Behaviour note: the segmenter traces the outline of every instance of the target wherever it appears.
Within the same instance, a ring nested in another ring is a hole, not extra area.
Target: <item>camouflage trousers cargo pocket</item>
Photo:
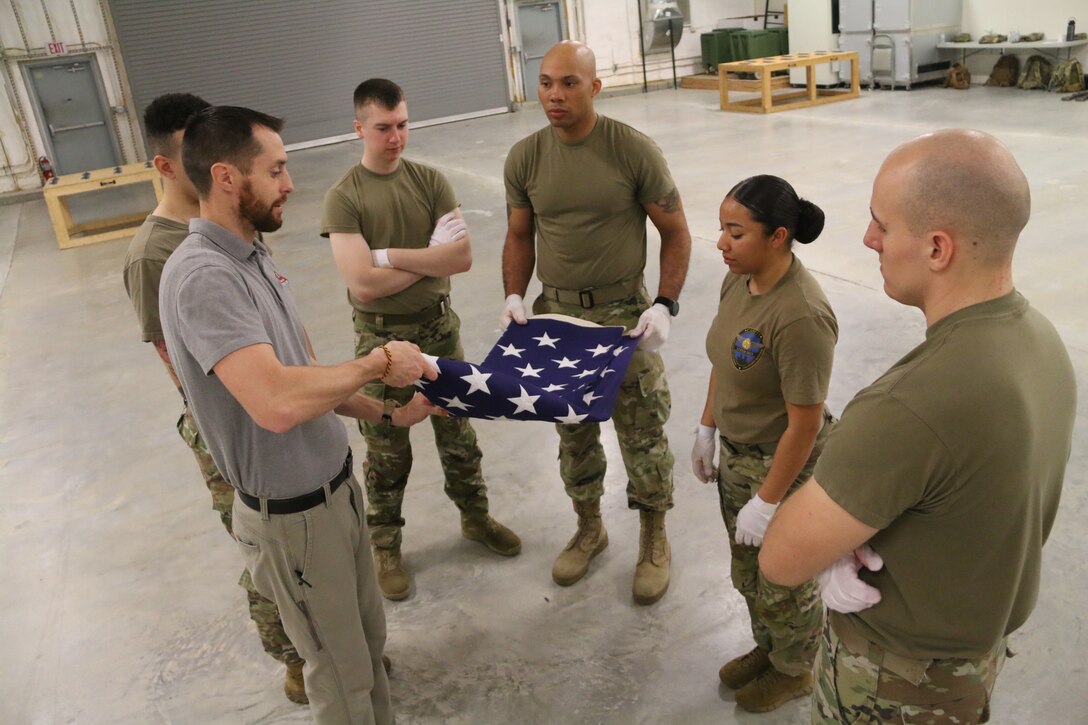
[[[408,428],[360,420],[358,426],[368,446],[363,463],[364,481],[368,500],[367,521],[373,545],[377,548],[395,548],[400,546],[405,522],[402,516],[403,498],[413,463],[413,451]],[[444,492],[461,512],[486,513],[488,509],[487,489],[482,473],[482,454],[474,430],[468,418],[430,417],[444,479]],[[365,322],[359,314],[354,315],[356,357],[361,357],[385,343],[398,340],[416,343],[425,354],[460,360],[464,357],[459,333],[461,320],[450,308],[444,315],[423,323],[380,328]],[[377,381],[366,384],[361,390],[364,394],[380,400],[393,400],[399,405],[407,404],[418,391],[412,386],[394,388]]]
[[[626,490],[629,508],[653,511],[665,511],[673,507],[673,477],[674,457],[669,447],[665,426],[671,411],[671,398],[665,374],[664,362],[659,354],[637,349],[631,360],[616,400],[612,418],[628,479]],[[569,497],[576,501],[597,501],[603,494],[607,460],[600,439],[600,425],[595,422],[576,425],[556,424],[560,440],[560,474]],[[538,297],[533,304],[533,314],[562,314],[609,326],[635,327],[642,312],[653,304],[643,290],[630,298],[585,309]]]
[[[823,607],[816,579],[809,580],[796,587],[785,587],[768,582],[759,570],[759,548],[736,543],[737,518],[741,509],[757,494],[773,463],[773,456],[744,455],[732,453],[723,443],[720,448],[721,467],[719,472],[718,491],[722,518],[727,530],[731,556],[730,573],[733,586],[744,598],[749,614],[753,638],[757,645],[768,652],[772,665],[782,673],[794,676],[810,671],[817,651],[820,629],[823,618]],[[818,454],[817,450],[791,485],[791,491],[796,490],[810,476]]]
[[[990,696],[1006,655],[1006,641],[1002,640],[988,655],[975,659],[951,658],[922,662],[898,657],[873,644],[851,647],[844,643],[828,622],[825,626],[816,666],[811,721],[814,725],[901,723],[908,725],[969,725],[988,722]],[[854,650],[869,649],[865,653]]]

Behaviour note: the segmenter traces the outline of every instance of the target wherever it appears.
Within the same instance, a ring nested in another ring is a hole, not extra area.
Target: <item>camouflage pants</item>
[[[258,593],[253,584],[248,569],[244,569],[238,583],[246,590],[251,619],[255,624],[264,649],[273,658],[286,664],[299,663],[303,661],[284,630],[276,604]],[[177,424],[179,434],[192,450],[212,498],[212,508],[219,513],[222,523],[233,539],[232,507],[234,498],[234,488],[224,480],[198,430],[190,410],[187,404]]]
[[[673,458],[664,428],[671,410],[671,399],[666,379],[663,360],[659,354],[638,350],[632,358],[619,391],[612,417],[628,478],[626,490],[629,508],[665,512],[673,506]],[[600,426],[596,422],[576,425],[558,424],[560,473],[568,496],[575,501],[594,501],[602,497],[607,461],[600,440]],[[538,297],[533,306],[534,314],[561,314],[588,320],[601,325],[612,325],[635,328],[640,315],[652,304],[644,289],[638,296],[629,299],[585,309]]]
[[[359,420],[359,428],[367,443],[367,452],[363,468],[368,501],[367,522],[373,546],[377,548],[399,548],[405,522],[401,515],[403,497],[413,460],[408,428]],[[462,512],[488,512],[488,501],[481,466],[482,454],[478,446],[475,432],[467,418],[430,417],[438,452],[445,479],[444,488],[446,494]],[[360,357],[387,342],[399,340],[416,343],[424,353],[454,359],[464,359],[459,334],[460,320],[451,309],[446,314],[426,323],[407,325],[387,325],[381,328],[365,323],[359,314],[354,314],[355,332],[355,356]],[[362,387],[362,393],[380,400],[391,399],[401,405],[410,401],[416,391],[413,387],[394,388],[374,381]]]
[[[774,668],[787,675],[796,676],[810,670],[816,654],[823,615],[823,607],[817,581],[813,579],[797,587],[785,587],[766,581],[759,569],[759,548],[736,543],[736,522],[740,510],[758,491],[772,464],[773,456],[737,455],[722,445],[720,452],[720,468],[718,488],[722,516],[728,532],[731,555],[731,577],[734,587],[745,599],[756,644],[767,652]],[[818,449],[810,458],[791,486],[791,493],[809,478],[830,427],[826,424],[817,443]]]
[[[914,725],[969,725],[988,722],[990,696],[1006,655],[1006,641],[1002,640],[987,656],[975,659],[948,658],[922,662],[898,658],[873,644],[847,646],[829,624],[825,625],[815,673],[811,721],[815,725],[898,723]]]

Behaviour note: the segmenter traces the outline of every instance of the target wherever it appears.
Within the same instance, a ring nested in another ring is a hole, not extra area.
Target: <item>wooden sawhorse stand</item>
[[[144,162],[80,173],[63,175],[49,180],[43,188],[43,193],[60,249],[64,249],[134,235],[146,217],[146,213],[115,217],[78,224],[74,223],[69,210],[66,197],[75,194],[85,193],[134,183],[149,182],[153,185],[157,200],[163,199],[163,189],[159,174],[151,162]]]
[[[861,92],[857,51],[815,51],[723,63],[718,65],[720,100],[721,110],[767,113],[819,105],[858,97]],[[834,61],[849,61],[851,65],[851,84],[849,90],[820,89],[815,86],[815,65]],[[789,78],[784,76],[772,77],[773,72],[802,67],[806,69],[806,90],[772,95],[772,90],[789,87]],[[760,91],[760,98],[734,102],[728,100],[731,91]],[[759,75],[756,80],[741,79],[730,74],[751,73]]]

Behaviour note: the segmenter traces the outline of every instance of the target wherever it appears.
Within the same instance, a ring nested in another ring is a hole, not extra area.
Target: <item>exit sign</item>
[[[61,42],[52,42],[47,45],[48,54],[53,55],[61,55],[66,53],[65,43]]]

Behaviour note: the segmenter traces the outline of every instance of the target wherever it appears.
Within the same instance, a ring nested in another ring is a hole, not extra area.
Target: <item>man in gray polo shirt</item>
[[[184,166],[200,197],[200,217],[190,222],[190,234],[167,261],[161,281],[160,310],[165,336],[187,399],[216,464],[235,489],[234,532],[258,591],[277,602],[286,631],[306,661],[311,712],[318,723],[392,723],[387,677],[380,659],[385,639],[385,622],[363,514],[364,496],[352,473],[346,430],[335,414],[408,426],[435,411],[420,395],[399,409],[359,394],[358,388],[374,379],[402,387],[423,376],[433,379],[437,373],[412,343],[390,342],[364,357],[335,366],[318,366],[284,275],[276,269],[256,233],[274,231],[282,225],[282,207],[293,188],[286,167],[286,153],[279,132],[282,120],[239,107],[212,107],[195,115],[186,128],[183,150]]]

